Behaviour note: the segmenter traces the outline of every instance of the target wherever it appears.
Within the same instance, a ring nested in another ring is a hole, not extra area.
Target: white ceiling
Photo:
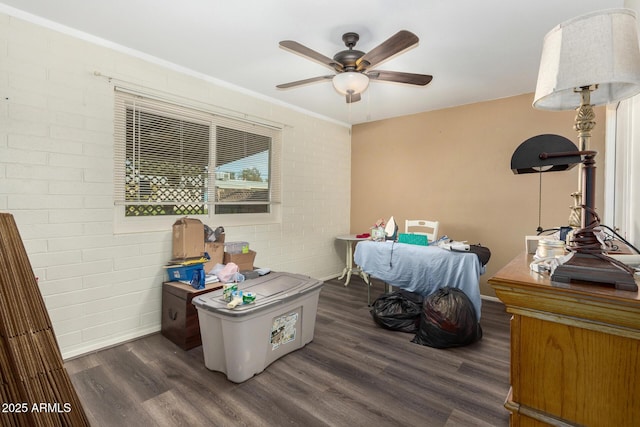
[[[1,0],[0,11],[82,37],[98,38],[178,66],[311,113],[343,123],[354,124],[533,92],[535,88],[542,43],[545,34],[560,22],[590,11],[624,6],[624,0],[354,0],[348,1],[264,0]],[[278,84],[332,73],[328,68],[280,48],[278,44],[280,40],[294,40],[328,57],[345,48],[341,38],[343,33],[352,31],[361,34],[356,49],[367,52],[401,29],[415,33],[421,39],[417,46],[385,62],[378,69],[434,75],[433,82],[423,87],[373,81],[358,103],[346,104],[343,96],[334,90],[329,80],[287,90],[275,89]]]

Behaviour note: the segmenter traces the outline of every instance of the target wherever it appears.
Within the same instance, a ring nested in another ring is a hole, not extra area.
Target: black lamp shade
[[[543,134],[528,139],[518,146],[511,158],[511,170],[516,174],[547,172],[562,171],[570,169],[582,161],[581,157],[578,153],[578,149],[572,141],[559,135],[549,134]],[[551,154],[556,153],[568,153],[576,153],[577,154],[542,159],[540,156],[543,153]]]

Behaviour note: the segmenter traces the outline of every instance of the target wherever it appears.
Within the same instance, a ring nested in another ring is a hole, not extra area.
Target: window
[[[209,125],[166,116],[133,108],[126,108],[126,143],[124,195],[126,216],[207,214],[206,202],[209,148]]]
[[[251,123],[220,116],[209,112],[182,107],[116,90],[115,135],[115,202],[125,217],[156,217],[180,215],[271,214],[274,204],[280,203],[280,130],[256,123]]]
[[[272,137],[263,133],[256,133],[246,129],[240,129],[219,125],[215,128],[215,144],[216,148],[215,159],[215,214],[258,213],[270,213],[270,194],[274,187],[272,184],[270,163],[272,150]]]

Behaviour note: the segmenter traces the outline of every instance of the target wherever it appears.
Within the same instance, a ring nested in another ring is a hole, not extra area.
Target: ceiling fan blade
[[[356,61],[357,69],[359,71],[374,67],[383,61],[417,44],[419,40],[415,34],[405,30],[402,30],[397,33],[367,53]]]
[[[350,92],[346,94],[346,102],[348,103],[352,103],[357,102],[361,100],[361,95],[360,93],[356,93]]]
[[[334,70],[339,72],[343,70],[343,66],[334,60],[311,49],[297,42],[290,40],[284,40],[279,43],[280,46],[285,49],[301,55],[305,57],[328,67]]]
[[[301,80],[287,83],[275,86],[279,89],[285,89],[289,88],[303,85],[320,81],[325,80],[329,80],[333,79],[334,75],[327,75],[323,76],[320,76]]]
[[[387,81],[408,84],[424,86],[431,82],[433,77],[430,75],[418,74],[402,72],[376,70],[366,73],[366,74],[370,79],[375,80]]]

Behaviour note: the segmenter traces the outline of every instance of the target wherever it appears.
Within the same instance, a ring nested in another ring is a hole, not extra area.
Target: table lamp
[[[583,158],[579,175],[579,191],[573,194],[574,204],[569,221],[571,226],[581,228],[574,232],[574,239],[569,249],[574,253],[570,260],[556,268],[551,279],[566,282],[576,280],[614,284],[618,289],[637,290],[632,269],[604,255],[595,234],[600,221],[594,209],[595,167],[595,152],[589,150],[591,131],[595,125],[593,106],[617,102],[640,92],[640,54],[635,13],[627,9],[612,9],[594,12],[571,19],[555,27],[545,36],[533,106],[538,109],[551,110],[577,109],[574,128],[578,132],[579,150]]]
[[[544,231],[541,225],[542,183],[542,173],[550,172],[563,171],[573,168],[577,164],[581,162],[581,157],[577,154],[565,157],[557,157],[541,159],[539,155],[544,152],[577,152],[578,149],[574,143],[563,136],[551,134],[544,134],[532,137],[521,143],[512,155],[511,162],[511,168],[514,174],[519,174],[538,173],[540,182],[539,184],[538,211],[538,226],[536,230],[539,235]]]
[[[555,27],[545,36],[533,106],[538,109],[549,110],[562,110],[577,109],[574,128],[578,133],[579,150],[588,150],[591,131],[596,124],[593,106],[617,102],[640,92],[640,54],[635,15],[634,11],[627,9],[609,9],[586,14],[567,21]],[[574,203],[568,224],[575,228],[581,226],[581,184],[582,174],[579,173],[578,191],[572,194]]]

